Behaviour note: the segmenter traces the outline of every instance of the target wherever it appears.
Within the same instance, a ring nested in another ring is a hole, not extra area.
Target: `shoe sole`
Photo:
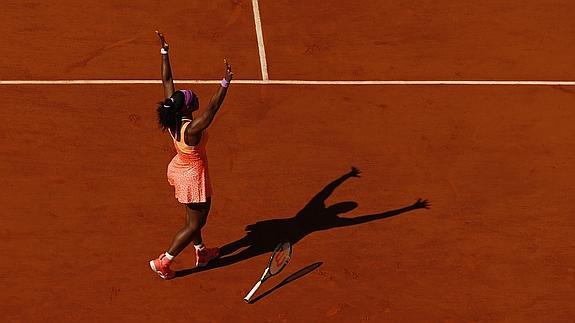
[[[158,273],[158,272],[155,266],[154,261],[155,260],[151,260],[150,262],[149,260],[149,265],[152,270],[156,273]]]

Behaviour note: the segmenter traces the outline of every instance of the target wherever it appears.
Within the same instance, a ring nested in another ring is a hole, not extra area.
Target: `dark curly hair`
[[[171,134],[173,134],[177,141],[179,140],[180,134],[178,130],[181,127],[183,114],[183,108],[185,105],[185,95],[180,91],[175,91],[171,97],[166,99],[162,102],[158,102],[157,112],[159,125],[163,132],[164,131],[169,130]]]

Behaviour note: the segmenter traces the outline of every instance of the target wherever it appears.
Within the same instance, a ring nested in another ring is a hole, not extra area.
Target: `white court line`
[[[575,86],[575,81],[529,81],[513,80],[501,81],[479,80],[377,80],[365,81],[359,80],[299,80],[234,80],[231,82],[235,84],[278,85],[462,85],[485,86],[511,85],[518,86]],[[0,80],[0,85],[76,85],[137,84],[162,84],[161,80]],[[182,84],[219,84],[222,80],[174,80],[175,83]]]
[[[262,78],[264,81],[269,79],[268,74],[267,67],[267,63],[265,50],[263,37],[263,33],[261,23],[261,18],[260,16],[258,0],[252,0],[252,4],[254,16],[256,31],[257,37],[261,68]]]

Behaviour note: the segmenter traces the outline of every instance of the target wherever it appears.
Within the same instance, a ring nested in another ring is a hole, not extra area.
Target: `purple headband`
[[[194,96],[193,92],[191,90],[187,90],[188,89],[184,90],[179,90],[184,93],[185,97],[185,106],[189,106],[191,104],[193,96]]]

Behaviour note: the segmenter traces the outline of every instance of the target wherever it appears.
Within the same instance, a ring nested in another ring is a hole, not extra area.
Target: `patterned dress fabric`
[[[175,196],[178,201],[182,203],[204,203],[212,194],[212,190],[208,170],[208,165],[206,152],[205,148],[208,136],[206,132],[203,133],[199,143],[194,146],[189,146],[184,143],[184,131],[191,121],[185,120],[181,128],[180,142],[172,136],[177,153],[170,162],[167,169],[167,176],[169,184],[175,187]]]

